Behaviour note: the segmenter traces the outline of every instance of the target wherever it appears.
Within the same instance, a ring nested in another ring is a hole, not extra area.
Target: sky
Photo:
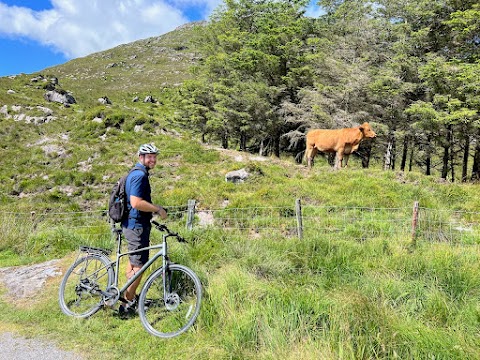
[[[28,74],[97,52],[113,48],[119,45],[154,36],[158,36],[173,30],[179,26],[193,21],[206,20],[224,0],[22,0],[0,0],[0,77],[23,73]],[[313,0],[307,11],[307,15],[316,17],[321,13]]]

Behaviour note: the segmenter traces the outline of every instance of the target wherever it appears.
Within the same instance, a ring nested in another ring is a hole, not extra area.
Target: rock
[[[235,171],[228,172],[225,176],[226,183],[227,182],[231,182],[235,184],[241,183],[245,181],[249,176],[249,174],[244,168],[239,170]]]
[[[39,75],[35,77],[30,80],[32,82],[36,82],[43,81],[44,79],[43,75]]]
[[[0,269],[0,280],[3,284],[9,296],[16,298],[23,298],[32,296],[42,289],[47,279],[61,275],[61,272],[59,268],[59,260],[54,260],[30,266],[10,267]]]
[[[37,109],[43,112],[46,116],[50,116],[53,115],[53,110],[46,107],[41,106],[37,106]]]
[[[8,119],[10,116],[8,112],[8,108],[7,105],[2,105],[4,106],[0,107],[0,114],[2,114],[6,116]]]
[[[7,89],[7,94],[15,94],[15,91],[11,89],[9,89],[8,91]]]
[[[63,104],[67,106],[68,105],[77,103],[73,96],[69,93],[65,92],[60,92],[56,90],[51,90],[44,94],[45,101],[46,100],[50,102],[55,102]]]
[[[155,102],[154,98],[150,95],[149,95],[144,99],[144,103],[155,103]]]
[[[104,96],[100,98],[99,97],[98,102],[99,102],[104,105],[110,105],[112,104],[108,97],[106,96]]]

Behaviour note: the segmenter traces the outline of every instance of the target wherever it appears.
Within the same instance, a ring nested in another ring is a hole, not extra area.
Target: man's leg
[[[129,301],[132,301],[135,297],[136,293],[136,289],[137,289],[141,281],[142,276],[139,276],[127,289],[124,294],[125,299]],[[134,276],[141,268],[141,266],[132,265],[130,262],[127,264],[126,275],[128,280]]]
[[[142,228],[137,228],[132,230],[128,229],[124,229],[124,233],[128,243],[128,251],[132,252],[149,246],[149,240],[151,227],[145,226]],[[127,264],[126,273],[127,279],[131,279],[142,267],[149,259],[149,251],[147,250],[138,253],[134,253],[129,256],[129,263]],[[125,300],[132,301],[135,297],[136,291],[141,281],[142,276],[139,276],[127,289],[124,294]]]

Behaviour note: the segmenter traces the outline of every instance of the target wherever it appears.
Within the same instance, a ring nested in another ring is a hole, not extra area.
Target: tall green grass
[[[211,229],[191,233],[189,245],[171,243],[172,260],[188,265],[200,275],[204,289],[204,299],[200,315],[193,329],[173,340],[161,340],[146,334],[137,318],[126,321],[118,318],[112,310],[102,311],[86,321],[66,318],[60,312],[56,303],[58,280],[49,284],[41,296],[43,300],[30,308],[3,312],[0,316],[1,321],[23,325],[36,335],[48,333],[67,347],[79,349],[93,357],[155,359],[171,358],[190,359],[474,359],[480,358],[479,348],[480,310],[477,300],[480,294],[480,270],[478,250],[436,243],[421,243],[413,252],[407,239],[385,243],[385,239],[369,239],[361,243],[349,240],[308,237],[301,240],[275,233],[255,239]],[[12,304],[3,303],[4,307],[14,309]]]

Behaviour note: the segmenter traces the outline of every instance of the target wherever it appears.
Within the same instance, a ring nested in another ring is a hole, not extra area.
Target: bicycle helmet
[[[158,148],[155,145],[151,144],[144,144],[140,146],[138,151],[138,155],[151,154],[158,154],[159,152]]]

